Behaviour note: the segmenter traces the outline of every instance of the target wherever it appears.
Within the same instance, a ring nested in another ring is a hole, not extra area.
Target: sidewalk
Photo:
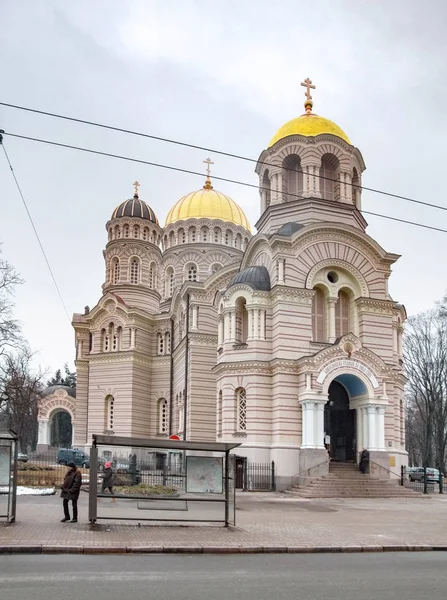
[[[81,495],[79,524],[60,524],[62,513],[61,501],[57,496],[43,497],[22,496],[18,498],[17,522],[13,524],[0,524],[0,553],[17,552],[39,553],[174,552],[214,552],[229,553],[252,552],[350,552],[398,550],[447,550],[447,497],[435,495],[429,498],[393,499],[341,499],[307,500],[291,498],[283,494],[241,494],[237,498],[237,527],[227,529],[218,526],[146,524],[101,521],[92,527],[87,521],[87,495]]]

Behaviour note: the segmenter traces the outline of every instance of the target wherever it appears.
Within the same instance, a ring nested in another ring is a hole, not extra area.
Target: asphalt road
[[[58,600],[65,598],[80,600],[121,600],[129,598],[133,600],[236,600],[359,600],[419,600],[425,597],[431,600],[445,600],[447,587],[447,553],[382,553],[372,554],[314,555],[184,556],[180,555],[90,556],[71,555],[45,556],[0,556],[0,582],[1,598],[7,600]]]

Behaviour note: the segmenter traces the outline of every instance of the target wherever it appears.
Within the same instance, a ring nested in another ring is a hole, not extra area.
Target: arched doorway
[[[70,448],[72,445],[73,432],[72,431],[72,418],[68,411],[57,409],[50,416],[50,446],[60,448]]]
[[[328,447],[329,454],[332,460],[343,461],[355,461],[356,457],[356,410],[350,408],[350,399],[348,391],[343,384],[336,380],[333,380],[329,387],[328,401],[325,406],[324,418],[325,442]]]

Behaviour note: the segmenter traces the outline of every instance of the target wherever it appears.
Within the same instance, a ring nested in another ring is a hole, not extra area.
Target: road
[[[135,600],[229,600],[292,600],[385,600],[392,599],[419,600],[424,597],[434,600],[445,600],[447,585],[446,563],[447,553],[407,553],[291,555],[187,556],[177,555],[126,555],[90,556],[73,555],[43,556],[0,556],[0,583],[1,597],[10,600],[59,600],[64,597],[79,600],[122,600],[128,598]]]

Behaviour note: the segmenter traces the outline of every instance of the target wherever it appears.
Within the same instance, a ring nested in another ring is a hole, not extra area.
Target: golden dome
[[[308,137],[313,137],[322,134],[332,134],[342,139],[349,144],[351,143],[348,137],[340,127],[333,122],[327,119],[310,112],[307,112],[283,125],[276,133],[271,140],[268,147],[272,147],[275,143],[282,139],[292,135],[300,135]]]
[[[250,225],[246,216],[243,211],[231,198],[216,190],[212,186],[208,176],[204,187],[198,191],[192,192],[181,198],[171,209],[166,217],[165,227],[177,221],[193,218],[199,218],[218,219],[244,227],[246,230],[251,231]]]

